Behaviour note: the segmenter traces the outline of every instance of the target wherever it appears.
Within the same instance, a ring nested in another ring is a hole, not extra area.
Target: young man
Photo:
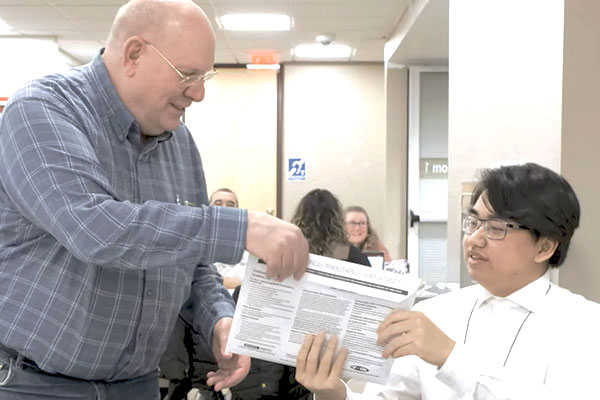
[[[223,352],[235,305],[215,274],[205,266],[215,261],[237,263],[245,248],[266,261],[269,276],[282,279],[293,274],[297,279],[307,266],[308,244],[297,227],[269,216],[240,209],[209,207],[201,159],[190,134],[180,120],[187,106],[204,98],[204,81],[213,75],[215,38],[205,13],[190,0],[133,0],[119,9],[105,47],[88,65],[34,81],[11,97],[0,120],[0,399],[58,398],[83,399],[109,398],[152,399],[158,397],[157,366],[180,310],[212,347],[220,369],[208,378],[217,390],[238,383],[247,374],[250,359]]]
[[[239,207],[238,199],[235,193],[231,190],[227,188],[222,188],[215,191],[210,197],[210,205],[226,207],[237,208]]]
[[[384,320],[378,331],[378,343],[384,346],[383,356],[397,358],[386,386],[368,385],[363,394],[354,394],[339,380],[345,349],[334,359],[335,339],[329,341],[322,359],[318,362],[318,351],[326,340],[323,334],[307,336],[297,360],[297,379],[316,394],[317,400],[382,398],[391,399],[555,399],[596,397],[596,364],[600,355],[599,336],[600,306],[549,282],[549,269],[561,266],[565,260],[572,234],[579,223],[579,203],[570,185],[553,171],[535,164],[527,164],[486,170],[472,197],[471,209],[463,216],[462,229],[464,233],[463,247],[469,274],[478,284],[419,303],[410,311],[395,310]]]

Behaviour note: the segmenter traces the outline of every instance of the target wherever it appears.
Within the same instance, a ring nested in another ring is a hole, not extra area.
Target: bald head
[[[131,0],[120,8],[113,22],[106,45],[107,49],[115,48],[119,49],[128,38],[138,35],[154,42],[163,35],[171,34],[183,36],[190,23],[204,31],[214,40],[214,33],[206,16],[200,7],[190,0]]]
[[[203,10],[190,0],[132,0],[123,6],[117,13],[102,57],[113,86],[124,105],[138,124],[143,137],[157,136],[166,131],[173,131],[179,127],[186,108],[193,102],[202,101],[205,94],[204,79],[193,80],[191,85],[182,84],[186,78],[202,77],[214,67],[215,45],[214,33]]]

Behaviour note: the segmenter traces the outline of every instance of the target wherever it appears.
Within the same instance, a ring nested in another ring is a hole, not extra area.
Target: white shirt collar
[[[534,313],[539,312],[541,306],[545,297],[551,288],[549,273],[550,275],[549,268],[542,276],[504,298],[493,295],[486,289],[482,286],[480,286],[480,290],[477,296],[478,300],[478,308],[487,302],[490,298],[502,299],[506,299]]]

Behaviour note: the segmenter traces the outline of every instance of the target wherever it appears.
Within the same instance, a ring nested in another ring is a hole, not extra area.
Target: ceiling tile
[[[54,8],[60,13],[66,17],[72,19],[84,19],[88,20],[93,19],[103,19],[109,26],[120,6],[114,5],[112,6],[61,6]]]
[[[411,0],[195,0],[204,10],[214,26],[217,40],[216,53],[216,63],[249,62],[253,52],[261,50],[274,51],[284,61],[291,60],[290,49],[298,43],[314,43],[316,34],[335,33],[337,42],[348,44],[357,50],[353,60],[370,61],[382,61],[384,38],[390,34],[402,13]],[[87,62],[104,42],[115,14],[125,0],[0,0],[0,16],[19,33],[56,36],[60,47],[66,52]],[[285,13],[293,17],[293,27],[291,32],[232,32],[219,29],[215,18],[227,12],[254,12]]]

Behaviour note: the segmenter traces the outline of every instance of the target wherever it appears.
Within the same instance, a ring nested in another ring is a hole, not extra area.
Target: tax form
[[[323,332],[338,335],[339,345],[348,348],[348,355],[342,371],[342,378],[354,378],[377,383],[384,383],[394,362],[392,358],[385,359],[381,357],[383,348],[376,344],[376,328],[391,311],[398,309],[411,309],[421,280],[412,277],[321,256],[311,254],[306,272],[300,280],[296,281],[291,276],[280,283],[266,277],[266,266],[253,255],[249,257],[227,345],[227,351],[294,367],[296,358],[305,334]]]

